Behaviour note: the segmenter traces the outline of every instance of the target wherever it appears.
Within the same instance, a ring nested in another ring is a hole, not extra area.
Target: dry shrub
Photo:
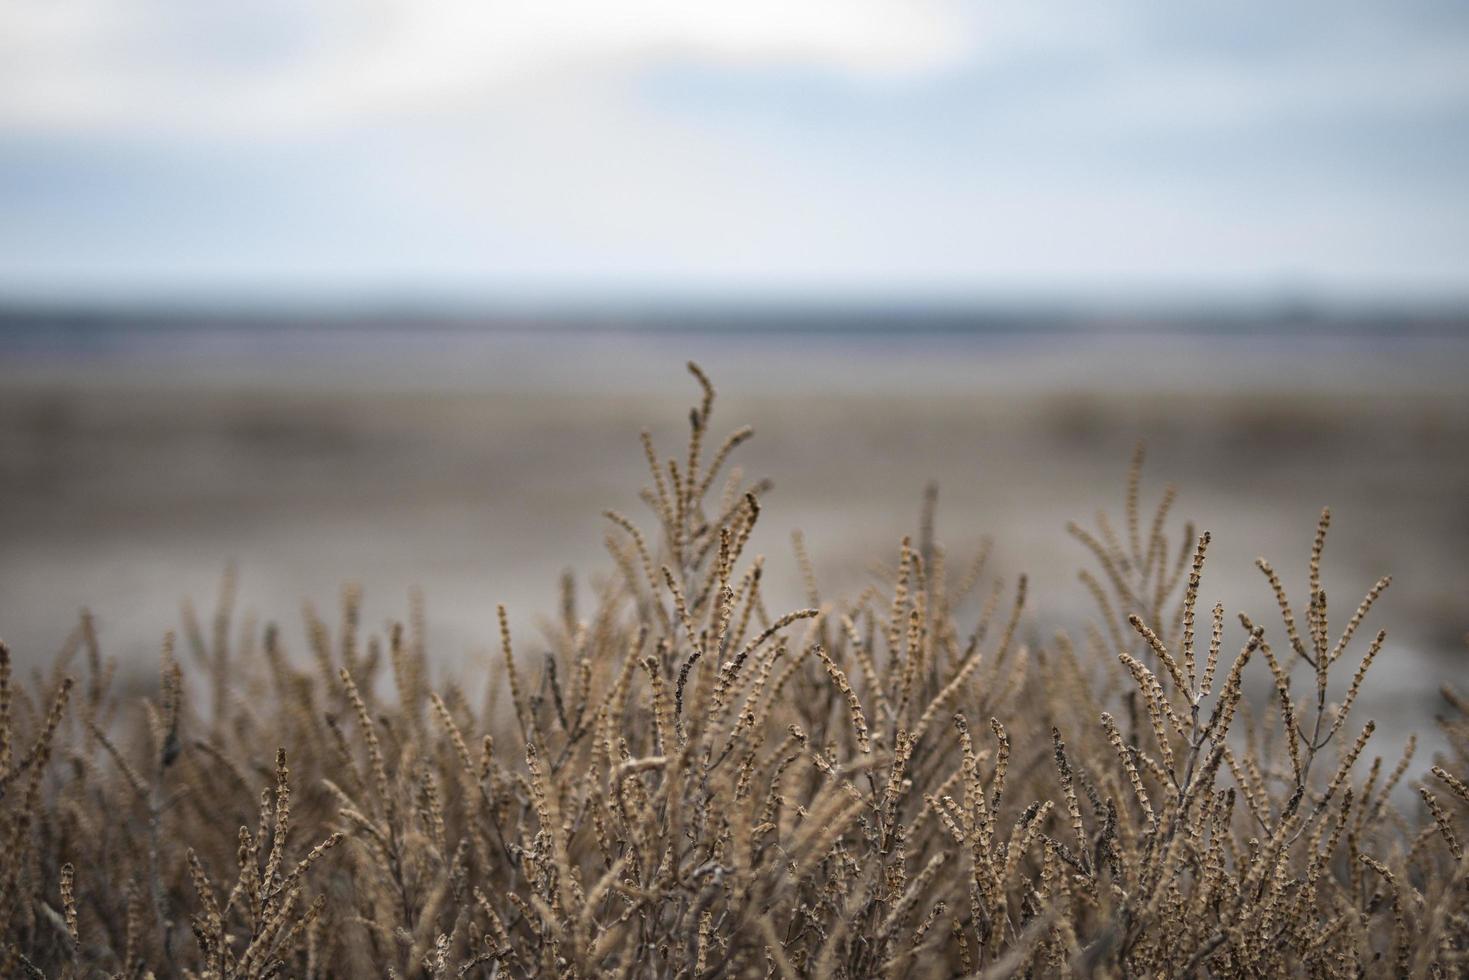
[[[186,611],[181,653],[165,639],[157,694],[124,702],[108,692],[113,671],[86,616],[51,675],[22,686],[0,659],[0,977],[478,977],[1462,975],[1469,946],[1464,841],[1469,838],[1469,725],[1461,696],[1446,690],[1448,751],[1409,794],[1394,791],[1413,763],[1371,758],[1372,725],[1348,717],[1384,635],[1356,636],[1385,579],[1340,626],[1330,626],[1321,570],[1326,514],[1312,544],[1309,585],[1298,608],[1266,562],[1262,590],[1280,609],[1269,625],[1201,604],[1208,535],[1170,529],[1171,489],[1154,516],[1141,513],[1140,456],[1133,465],[1121,520],[1072,530],[1095,559],[1083,576],[1099,609],[1083,640],[1043,636],[1027,618],[1025,580],[994,580],[983,558],[960,562],[934,539],[931,493],[920,528],[855,600],[823,598],[803,552],[809,609],[769,610],[761,590],[763,561],[746,553],[764,484],[746,488],[724,465],[747,431],[709,443],[713,389],[695,367],[703,391],[681,459],[662,457],[645,437],[653,527],[608,513],[613,566],[585,608],[568,577],[559,617],[536,639],[501,611],[501,665],[472,685],[432,676],[420,600],[381,637],[361,630],[358,592],[348,588],[335,628],[307,608],[304,656],[293,655],[277,628],[235,624],[228,581],[208,632]],[[1270,671],[1276,697],[1254,707],[1241,694],[1247,672]]]

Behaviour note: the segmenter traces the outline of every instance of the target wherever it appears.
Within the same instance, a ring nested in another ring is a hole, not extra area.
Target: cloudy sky
[[[671,294],[856,296],[1261,295],[1427,299],[1469,297],[1469,6],[1455,0],[1200,3],[898,0],[265,0],[248,4],[206,0],[7,0],[0,8],[0,297],[484,298]]]

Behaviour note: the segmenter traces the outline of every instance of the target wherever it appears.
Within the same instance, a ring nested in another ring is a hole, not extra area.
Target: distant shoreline
[[[1469,304],[1424,307],[1371,303],[1339,308],[1299,303],[1151,305],[1134,309],[1100,304],[1092,311],[1074,304],[850,303],[813,304],[772,302],[631,304],[612,302],[601,308],[575,304],[453,310],[429,304],[259,308],[218,304],[61,304],[0,301],[0,350],[66,338],[75,343],[132,335],[225,331],[302,333],[438,331],[489,334],[723,334],[839,337],[857,339],[890,335],[949,337],[1161,336],[1166,337],[1469,338]]]

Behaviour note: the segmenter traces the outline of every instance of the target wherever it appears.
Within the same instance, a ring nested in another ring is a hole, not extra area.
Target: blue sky
[[[642,295],[1007,298],[1291,295],[1429,301],[1469,297],[1469,6],[1454,2],[956,3],[943,0],[745,0],[741,4],[602,0],[357,0],[180,5],[153,0],[10,0],[0,8],[0,298],[484,299]]]

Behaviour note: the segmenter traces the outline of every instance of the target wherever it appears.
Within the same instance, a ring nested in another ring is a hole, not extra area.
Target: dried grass
[[[1071,527],[1097,566],[1081,575],[1098,606],[1082,644],[1062,634],[1032,643],[1024,583],[985,585],[986,560],[952,561],[935,537],[931,489],[917,537],[855,602],[823,600],[802,541],[796,547],[810,606],[771,616],[761,592],[763,560],[745,553],[765,485],[728,481],[719,500],[707,498],[748,429],[737,430],[704,462],[715,390],[695,367],[701,391],[682,458],[664,458],[645,436],[652,528],[609,512],[615,575],[597,581],[588,611],[568,578],[559,617],[535,640],[500,609],[502,662],[480,686],[436,679],[425,647],[422,599],[380,637],[359,628],[360,593],[349,587],[335,631],[307,608],[304,651],[289,651],[281,630],[233,621],[233,582],[225,582],[210,636],[186,613],[187,670],[166,638],[155,696],[120,701],[88,617],[50,674],[20,685],[0,652],[0,977],[394,977],[1462,976],[1469,953],[1469,718],[1464,697],[1448,689],[1442,724],[1449,746],[1401,810],[1394,791],[1413,763],[1368,761],[1373,727],[1347,718],[1384,641],[1352,642],[1387,580],[1374,587],[1338,635],[1330,628],[1321,566],[1328,514],[1315,536],[1302,618],[1270,564],[1260,563],[1281,624],[1228,626],[1221,606],[1199,613],[1209,535],[1169,529],[1172,489],[1144,516],[1140,453],[1127,479],[1121,536],[1104,514],[1093,532]],[[1275,698],[1254,708],[1243,697],[1246,673],[1270,670]]]

